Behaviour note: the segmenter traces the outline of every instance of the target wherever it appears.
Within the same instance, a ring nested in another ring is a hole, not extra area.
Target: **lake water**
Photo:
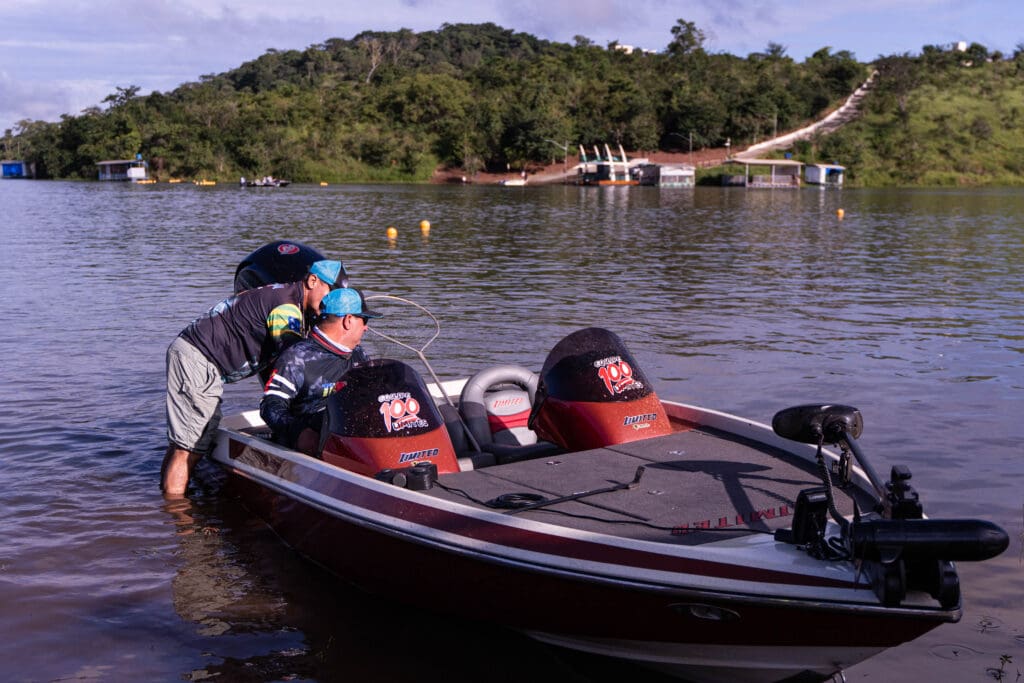
[[[654,675],[550,648],[492,625],[451,620],[348,588],[295,555],[244,510],[220,496],[215,468],[201,467],[188,500],[168,504],[157,489],[164,442],[164,349],[187,322],[230,292],[235,264],[246,254],[274,238],[298,239],[344,261],[356,287],[413,298],[439,316],[443,333],[427,352],[442,378],[457,378],[494,363],[518,363],[538,370],[548,349],[573,329],[597,324],[620,334],[663,396],[769,422],[774,411],[799,402],[834,401],[859,406],[866,422],[861,444],[884,474],[892,463],[909,464],[927,512],[933,515],[985,517],[1005,527],[1013,539],[1009,550],[993,562],[961,565],[965,618],[847,671],[848,680],[989,680],[1005,654],[1007,681],[1024,669],[1024,563],[1024,190],[855,191],[455,186],[293,186],[286,189],[1,181],[0,230],[7,272],[1,290],[8,311],[0,341],[0,667],[3,680],[228,680],[551,681],[662,680]],[[256,406],[260,386],[251,379],[228,388],[226,410]],[[384,237],[388,225],[400,231],[393,243]],[[433,224],[428,237],[419,232],[421,219]]]

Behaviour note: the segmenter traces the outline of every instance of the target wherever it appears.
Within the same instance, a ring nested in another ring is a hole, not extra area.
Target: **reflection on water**
[[[216,503],[213,488],[196,497],[199,502],[173,501],[165,506],[176,530],[178,564],[172,582],[174,611],[194,628],[196,645],[203,648],[202,662],[186,674],[191,681],[217,677],[235,680],[421,680],[480,681],[498,676],[497,680],[556,680],[571,683],[599,680],[622,680],[605,677],[591,662],[574,662],[513,632],[493,626],[456,621],[428,611],[408,609],[388,596],[371,596],[343,583],[289,551],[269,530],[239,508]],[[220,476],[207,466],[201,476],[204,487]],[[396,587],[396,591],[416,590],[415,581]],[[617,664],[611,669],[619,674],[635,669]]]
[[[496,627],[451,621],[355,591],[300,560],[222,491],[208,467],[189,500],[166,504],[156,488],[163,443],[164,349],[186,323],[228,292],[236,261],[262,243],[288,236],[344,260],[356,286],[413,298],[437,314],[443,330],[428,352],[442,378],[458,377],[498,362],[539,368],[548,348],[577,327],[601,325],[625,339],[661,395],[768,421],[784,405],[838,400],[860,407],[866,423],[862,445],[883,472],[888,463],[908,463],[928,512],[991,518],[1011,531],[1012,548],[995,562],[963,566],[965,619],[857,667],[850,674],[868,680],[975,679],[1006,654],[1024,661],[1024,571],[1020,564],[1024,368],[1024,194],[1020,190],[780,192],[734,189],[419,187],[292,187],[279,191],[86,183],[0,182],[3,239],[8,255],[3,294],[12,312],[0,342],[0,504],[0,621],[6,634],[0,653],[10,680],[273,680],[425,680],[481,680],[503,670],[509,679],[581,681],[656,677],[550,649]],[[254,381],[227,390],[227,411],[254,405],[259,393]],[[428,237],[416,227],[424,218],[433,224]],[[389,224],[400,230],[393,243],[384,236]]]

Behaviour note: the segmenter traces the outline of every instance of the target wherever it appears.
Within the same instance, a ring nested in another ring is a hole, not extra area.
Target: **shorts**
[[[204,455],[211,452],[221,416],[221,397],[223,393],[223,384],[219,368],[211,362],[195,347],[179,336],[172,342],[167,351],[167,387],[166,404],[167,434],[169,442],[179,448]]]

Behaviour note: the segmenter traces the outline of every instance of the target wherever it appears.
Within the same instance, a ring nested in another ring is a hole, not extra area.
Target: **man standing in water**
[[[328,397],[344,385],[343,377],[353,363],[366,361],[365,355],[358,346],[367,328],[369,319],[382,315],[366,309],[364,297],[359,290],[343,288],[331,291],[322,301],[320,317],[308,338],[289,347],[278,359],[268,382],[260,406],[261,417],[272,430],[276,442],[315,456],[319,455],[321,430]]]
[[[167,350],[167,431],[169,443],[162,466],[161,483],[165,496],[178,497],[185,493],[192,468],[212,447],[221,415],[220,406],[224,383],[234,382],[257,373],[271,365],[283,349],[306,336],[304,312],[318,314],[321,301],[333,288],[348,283],[341,261],[322,260],[313,263],[302,281],[285,284],[274,284],[241,292],[219,303],[184,329]]]

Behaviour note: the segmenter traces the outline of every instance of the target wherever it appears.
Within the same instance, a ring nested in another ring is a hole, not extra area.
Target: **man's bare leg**
[[[172,444],[168,446],[162,466],[161,479],[161,487],[166,498],[177,498],[183,496],[187,488],[191,471],[196,463],[202,458],[201,454],[179,448]]]

